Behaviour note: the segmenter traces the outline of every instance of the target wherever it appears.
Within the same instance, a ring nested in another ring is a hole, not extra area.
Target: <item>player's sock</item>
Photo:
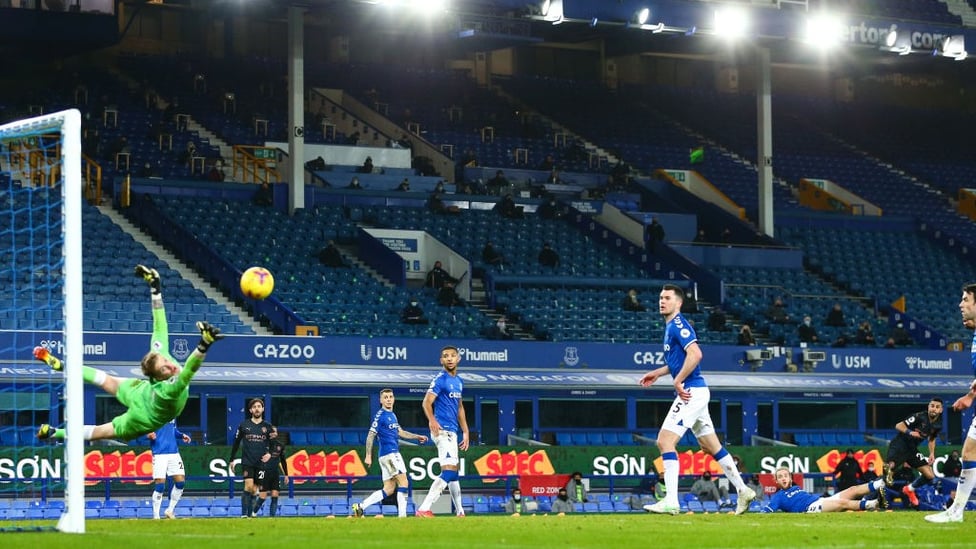
[[[440,497],[441,493],[448,484],[439,476],[434,479],[428,492],[418,511],[429,511],[436,500]]]
[[[454,506],[455,512],[457,514],[464,514],[461,496],[461,490],[459,481],[455,480],[448,483],[448,488],[450,492]]]
[[[278,502],[278,497],[276,496],[272,496],[269,511],[271,517],[275,517],[277,512]]]
[[[255,500],[254,506],[252,510],[252,515],[256,515],[260,510],[266,500],[266,497],[262,497],[258,496]]]
[[[932,482],[933,479],[928,478],[923,475],[921,475],[911,483],[912,488],[915,489],[926,485]]]
[[[956,495],[952,505],[948,510],[951,515],[956,515],[961,514],[964,510],[976,483],[976,461],[967,461],[962,461],[962,469],[956,491]]]
[[[163,493],[165,484],[156,484],[152,493],[152,499],[153,517],[156,519],[160,518],[160,513],[161,505],[163,498]]]
[[[82,366],[82,375],[85,382],[100,386],[107,380],[107,374],[103,371],[87,366]]]
[[[383,500],[386,496],[385,492],[381,489],[373,492],[368,497],[364,499],[361,505],[364,509]]]
[[[243,490],[241,498],[241,502],[242,516],[249,517],[251,512],[252,506],[252,494],[246,490]]]
[[[396,492],[397,498],[397,503],[398,517],[402,518],[406,517],[407,507],[407,488],[399,487]]]
[[[869,483],[869,495],[874,493],[883,490],[885,487],[885,482],[883,478],[879,478]]]
[[[661,455],[664,466],[664,475],[666,490],[666,495],[665,500],[667,506],[675,507],[679,507],[678,494],[679,466],[678,457],[676,452],[666,452]]]
[[[734,485],[738,494],[744,491],[746,487],[732,457],[723,446],[714,456],[716,460],[722,468],[727,479]]]
[[[175,482],[169,496],[168,511],[171,512],[175,509],[175,507],[181,498],[184,491],[185,482]]]

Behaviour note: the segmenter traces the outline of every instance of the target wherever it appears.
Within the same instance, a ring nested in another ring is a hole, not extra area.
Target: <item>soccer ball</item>
[[[242,292],[246,297],[259,300],[265,299],[272,293],[274,286],[274,279],[270,271],[264,268],[255,266],[247,269],[242,275],[240,281],[240,287]]]

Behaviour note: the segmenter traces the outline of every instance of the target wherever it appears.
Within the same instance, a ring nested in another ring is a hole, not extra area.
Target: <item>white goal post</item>
[[[7,164],[0,167],[14,181],[25,187],[45,185],[52,194],[59,193],[61,201],[60,230],[51,230],[60,237],[62,265],[60,275],[63,301],[64,383],[64,414],[67,434],[64,447],[65,507],[57,524],[58,531],[73,533],[85,533],[85,492],[83,458],[84,392],[81,368],[83,361],[82,208],[81,115],[75,108],[0,125],[0,146],[7,154]],[[28,161],[14,164],[9,153],[23,144],[36,143],[60,135],[59,145],[51,149],[59,154],[56,160],[50,157],[50,151],[17,157]],[[29,355],[17,358],[32,359]]]

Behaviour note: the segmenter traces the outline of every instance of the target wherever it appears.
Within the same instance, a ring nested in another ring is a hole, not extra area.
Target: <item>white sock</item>
[[[161,504],[163,497],[163,493],[154,490],[152,493],[152,497],[153,517],[159,517],[160,513]]]
[[[407,493],[397,490],[397,501],[398,517],[406,517],[407,505]]]
[[[664,461],[664,473],[666,492],[665,502],[667,506],[679,507],[678,494],[679,470],[679,461],[668,459]]]
[[[884,479],[882,478],[878,478],[880,479],[877,479],[871,483],[872,488],[876,491],[880,491],[884,489],[885,488]]]
[[[456,514],[463,514],[464,512],[462,504],[460,484],[457,480],[449,482],[448,486],[454,505]]]
[[[171,491],[168,505],[167,510],[172,512],[179,501],[183,493],[184,489],[178,488],[174,486]]]
[[[428,492],[418,511],[429,511],[436,500],[440,497],[441,493],[447,484],[438,476],[432,483]]]
[[[961,514],[964,510],[976,482],[976,468],[963,468],[960,474],[959,481],[957,486],[955,498],[952,505],[948,510],[953,514]]]
[[[746,488],[741,476],[735,464],[731,454],[726,453],[726,454],[722,459],[718,460],[719,465],[721,466],[727,479],[735,486],[737,493],[742,493]]]
[[[365,498],[361,504],[362,508],[364,509],[370,506],[383,500],[386,494],[382,489],[372,492],[367,498]]]
[[[94,425],[84,425],[83,430],[83,440],[92,440],[93,434],[95,427]]]

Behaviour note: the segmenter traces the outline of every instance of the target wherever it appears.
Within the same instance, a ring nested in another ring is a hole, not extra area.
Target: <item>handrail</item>
[[[276,148],[260,146],[240,145],[233,145],[233,179],[246,183],[277,183],[281,181],[281,174],[277,168],[279,160],[280,152]]]

